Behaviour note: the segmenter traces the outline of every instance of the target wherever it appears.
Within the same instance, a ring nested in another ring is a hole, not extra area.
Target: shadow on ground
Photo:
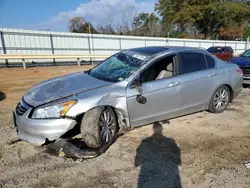
[[[5,99],[6,97],[4,93],[0,91],[0,101]]]
[[[156,123],[153,125],[154,133],[152,136],[147,138],[143,140],[137,150],[135,161],[135,167],[140,166],[140,173],[138,183],[138,188],[144,188],[148,187],[153,188],[182,188],[181,184],[179,172],[178,165],[181,165],[181,161],[180,150],[174,140],[166,137],[162,135],[162,126],[160,123]]]

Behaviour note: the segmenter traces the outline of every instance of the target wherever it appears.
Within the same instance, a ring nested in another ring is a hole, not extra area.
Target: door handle
[[[174,87],[182,84],[180,83],[182,82],[176,81],[175,82],[171,82],[169,85],[169,87]]]
[[[211,72],[208,76],[208,77],[212,77],[216,75],[216,73],[214,71],[212,74]]]

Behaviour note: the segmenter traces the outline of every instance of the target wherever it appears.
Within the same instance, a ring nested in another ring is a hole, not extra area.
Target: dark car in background
[[[243,75],[243,83],[246,84],[250,85],[250,49],[248,50],[246,50],[243,54],[238,57],[236,57],[232,59],[231,58],[231,62],[236,64],[242,69]]]
[[[215,56],[224,61],[228,61],[232,59],[234,54],[234,52],[232,48],[233,47],[227,46],[222,47],[216,46],[212,47],[211,47],[207,49],[208,52]]]

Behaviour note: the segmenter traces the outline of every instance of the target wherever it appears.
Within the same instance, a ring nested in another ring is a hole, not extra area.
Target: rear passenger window
[[[214,68],[215,66],[215,62],[213,58],[207,55],[206,56],[206,57],[208,69]]]
[[[179,62],[179,74],[184,74],[199,71],[206,70],[207,68],[206,62],[204,54],[200,53],[180,53],[179,56],[180,57]]]

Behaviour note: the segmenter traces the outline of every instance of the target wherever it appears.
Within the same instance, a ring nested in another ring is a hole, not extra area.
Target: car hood
[[[238,57],[234,57],[236,58],[231,59],[231,62],[236,64],[240,66],[250,66],[250,58]]]
[[[44,81],[32,87],[24,96],[24,101],[30,105],[35,107],[55,100],[73,95],[97,88],[103,87],[111,84],[113,83],[102,81],[90,76],[87,74],[83,72],[77,72],[79,73],[75,73],[59,77]]]

